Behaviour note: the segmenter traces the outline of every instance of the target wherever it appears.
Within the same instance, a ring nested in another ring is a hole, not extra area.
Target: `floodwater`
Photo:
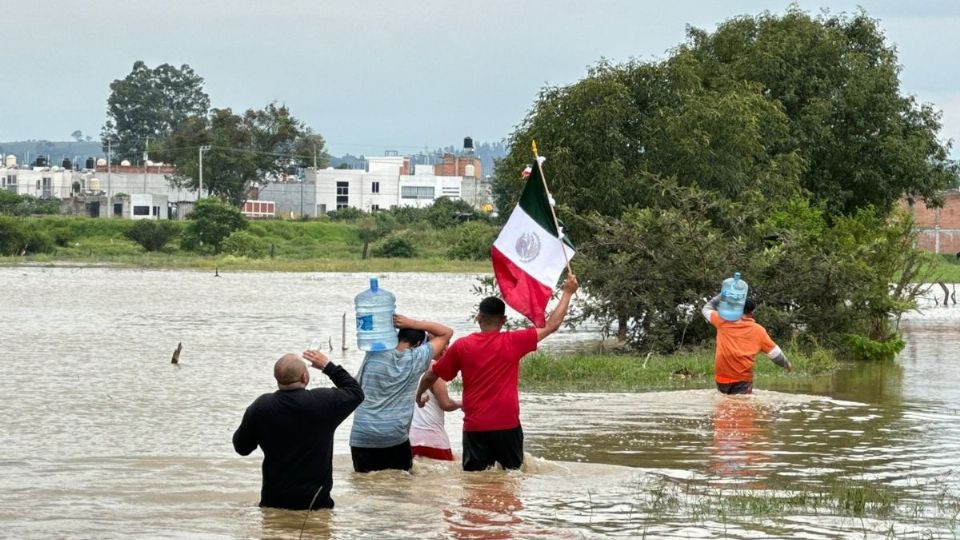
[[[258,395],[273,390],[272,362],[284,352],[301,350],[315,337],[332,346],[331,358],[354,373],[361,360],[348,327],[346,352],[340,351],[342,314],[349,320],[353,295],[365,288],[366,276],[358,274],[209,273],[78,268],[0,268],[0,339],[3,351],[0,367],[0,537],[21,538],[395,538],[956,538],[960,503],[960,367],[957,363],[959,308],[930,308],[903,321],[909,346],[894,365],[860,365],[802,386],[763,388],[749,398],[725,398],[708,389],[626,394],[523,394],[521,400],[528,458],[524,471],[465,474],[445,463],[418,462],[411,474],[391,471],[360,476],[351,470],[348,446],[349,418],[337,432],[332,511],[294,512],[258,509],[260,452],[244,458],[234,454],[230,440],[246,406]],[[471,275],[385,274],[380,285],[396,293],[401,314],[447,322],[461,335],[472,330],[468,317],[476,302]],[[585,332],[551,336],[547,347],[565,348],[595,337]],[[447,415],[452,443],[459,450],[461,420],[457,413]],[[176,343],[183,342],[180,368],[169,363]],[[316,371],[311,386],[330,384]]]

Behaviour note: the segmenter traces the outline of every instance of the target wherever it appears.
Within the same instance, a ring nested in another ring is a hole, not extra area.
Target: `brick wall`
[[[473,176],[478,177],[482,177],[481,161],[476,157],[456,156],[449,154],[444,154],[442,163],[434,164],[435,176],[466,176],[466,167],[471,164],[475,167]]]
[[[918,242],[920,248],[929,251],[949,254],[960,252],[960,192],[952,191],[943,194],[944,204],[942,208],[929,208],[921,201],[917,201],[912,208],[905,201],[901,201],[901,207],[913,212],[916,227],[920,230]]]

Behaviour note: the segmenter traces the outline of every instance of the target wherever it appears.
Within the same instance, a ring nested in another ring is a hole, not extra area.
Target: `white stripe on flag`
[[[566,259],[564,255],[564,247],[560,240],[532,219],[518,204],[493,245],[516,265],[535,279],[551,289],[555,288],[568,258],[573,258],[574,250],[566,245]]]

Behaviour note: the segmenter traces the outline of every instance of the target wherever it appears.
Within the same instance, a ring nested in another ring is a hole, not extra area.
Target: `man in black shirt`
[[[346,370],[332,363],[319,351],[310,350],[303,353],[303,359],[293,354],[284,355],[275,363],[274,374],[279,387],[276,392],[262,395],[247,408],[240,426],[233,435],[233,446],[240,455],[249,455],[259,445],[264,455],[262,470],[263,477],[260,506],[300,510],[306,509],[333,508],[335,502],[331,499],[333,436],[338,425],[358,407],[364,398],[360,385]],[[303,360],[307,360],[331,379],[337,388],[320,388],[306,390],[310,377]]]

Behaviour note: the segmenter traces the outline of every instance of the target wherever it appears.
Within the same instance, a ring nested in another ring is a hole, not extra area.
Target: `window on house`
[[[113,215],[118,216],[122,215],[123,205],[122,203],[114,203],[113,206]]]
[[[401,198],[408,199],[433,199],[435,191],[434,187],[426,186],[403,186],[401,189]]]
[[[133,215],[138,216],[149,216],[150,210],[150,206],[133,206]]]
[[[371,206],[371,210],[375,212],[375,211],[379,211],[379,205],[377,204],[372,204]]]
[[[377,181],[373,182],[372,183],[372,193],[379,193],[380,191],[380,183]]]
[[[349,182],[337,182],[336,185],[337,194],[336,197],[336,209],[342,209],[348,207],[349,197]]]

